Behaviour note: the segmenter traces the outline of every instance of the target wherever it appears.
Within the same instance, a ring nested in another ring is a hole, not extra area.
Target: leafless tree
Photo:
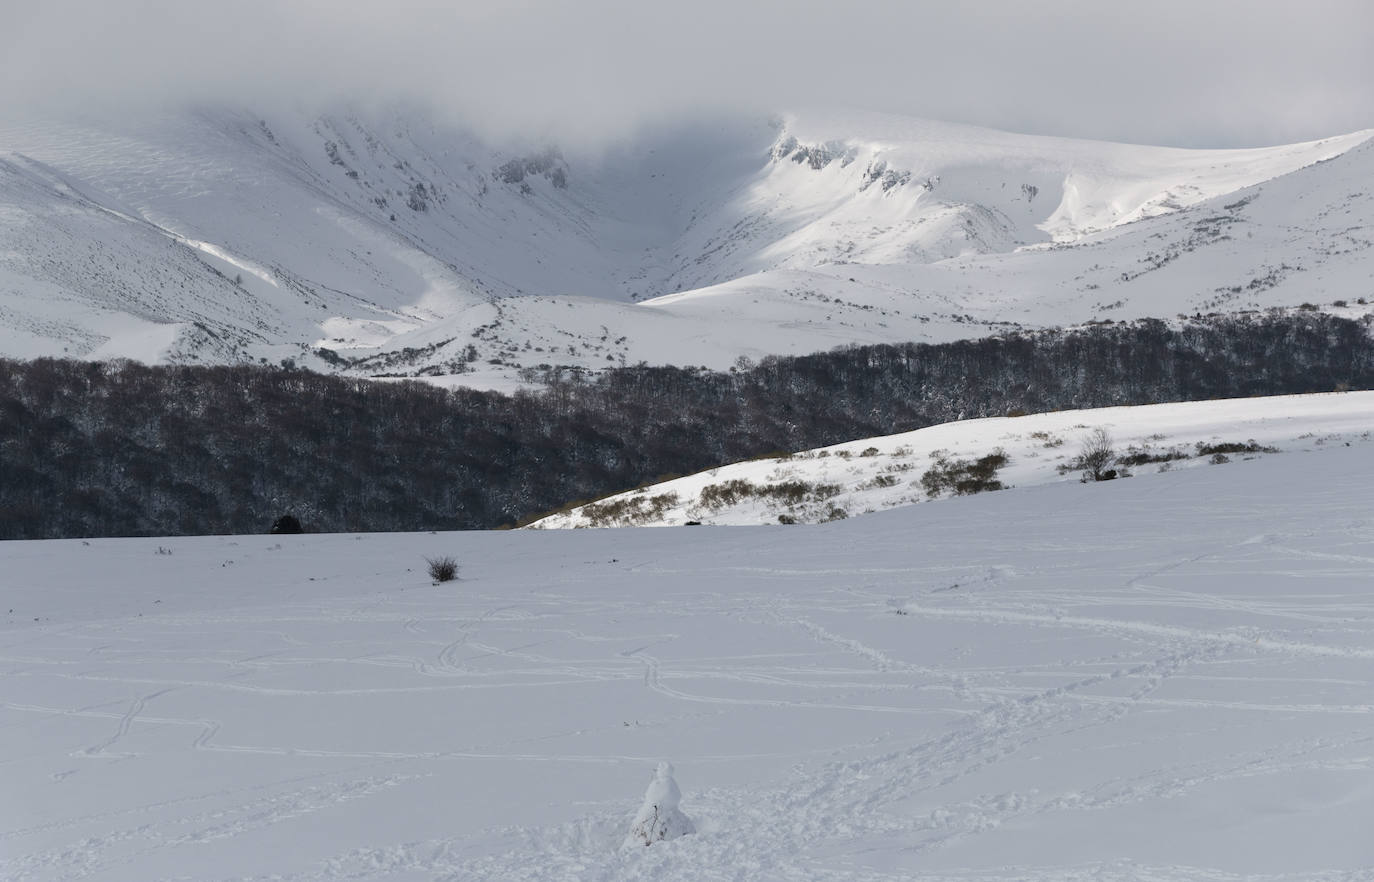
[[[1104,427],[1097,427],[1084,438],[1077,464],[1083,471],[1083,480],[1101,481],[1116,478],[1116,471],[1109,468],[1116,460],[1112,437]]]

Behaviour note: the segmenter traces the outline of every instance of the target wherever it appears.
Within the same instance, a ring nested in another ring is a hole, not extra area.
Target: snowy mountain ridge
[[[718,120],[654,131],[597,152],[566,156],[553,146],[504,151],[417,112],[257,115],[238,111],[206,110],[142,121],[13,125],[0,131],[0,355],[135,358],[151,362],[293,361],[356,374],[510,376],[520,365],[569,364],[596,367],[641,361],[726,367],[740,357],[806,353],[848,343],[960,339],[1014,327],[1058,326],[1091,320],[1355,299],[1371,292],[1374,197],[1364,185],[1374,164],[1369,131],[1303,144],[1251,150],[1178,150],[1028,136],[873,114],[806,113],[765,121]]]

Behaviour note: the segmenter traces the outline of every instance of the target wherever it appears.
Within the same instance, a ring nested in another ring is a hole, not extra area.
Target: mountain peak
[[[808,352],[844,343],[965,337],[1016,327],[1302,302],[1316,286],[1341,298],[1347,279],[1368,278],[1370,257],[1357,234],[1348,249],[1330,245],[1374,216],[1358,180],[1370,160],[1367,148],[1331,166],[1323,164],[1371,140],[1369,131],[1293,145],[1239,150],[1185,150],[1024,135],[875,113],[805,110],[765,120],[704,120],[651,130],[602,150],[566,152],[548,142],[511,149],[408,108],[258,114],[243,110],[205,109],[140,121],[33,124],[0,131],[0,221],[7,247],[0,256],[0,353],[213,361],[294,361],[361,373],[513,375],[522,364],[565,363],[594,367],[644,360],[725,367],[740,356]],[[1287,281],[1304,272],[1302,291]]]

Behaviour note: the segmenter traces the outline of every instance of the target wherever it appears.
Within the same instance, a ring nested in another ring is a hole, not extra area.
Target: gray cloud
[[[981,0],[974,2],[718,0],[678,3],[619,0],[396,0],[368,3],[315,0],[121,0],[49,0],[8,12],[0,45],[4,106],[15,113],[152,107],[167,102],[227,100],[249,105],[285,99],[310,104],[341,99],[422,101],[498,133],[530,133],[593,139],[687,112],[838,105],[963,121],[1020,131],[1195,146],[1228,146],[1301,140],[1374,126],[1374,5],[1365,0],[1148,0]]]

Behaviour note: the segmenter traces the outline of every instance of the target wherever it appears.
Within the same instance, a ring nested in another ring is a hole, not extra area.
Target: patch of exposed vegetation
[[[1153,463],[1165,463],[1189,458],[1190,454],[1181,448],[1171,448],[1163,450],[1156,450],[1147,444],[1140,446],[1132,445],[1128,447],[1125,453],[1117,456],[1116,463],[1124,467],[1137,467]]]
[[[677,493],[670,492],[651,496],[639,495],[624,496],[586,505],[580,511],[592,527],[639,526],[661,519],[667,510],[678,504],[679,498]]]
[[[1214,456],[1223,454],[1262,453],[1274,453],[1279,452],[1278,448],[1260,445],[1252,439],[1245,442],[1219,442],[1215,443],[1199,442],[1195,445],[1198,456]]]
[[[1003,450],[999,449],[978,459],[951,459],[942,454],[935,458],[934,464],[922,475],[921,484],[927,495],[933,498],[950,491],[953,495],[970,495],[975,493],[1005,489],[1005,485],[996,477],[997,471],[1008,463],[1009,459]]]
[[[701,490],[698,501],[701,505],[714,511],[735,505],[747,499],[756,498],[781,504],[791,508],[810,502],[820,502],[838,495],[844,488],[838,484],[812,483],[800,480],[792,480],[766,484],[756,484],[746,479],[733,479],[717,484],[708,485]]]

